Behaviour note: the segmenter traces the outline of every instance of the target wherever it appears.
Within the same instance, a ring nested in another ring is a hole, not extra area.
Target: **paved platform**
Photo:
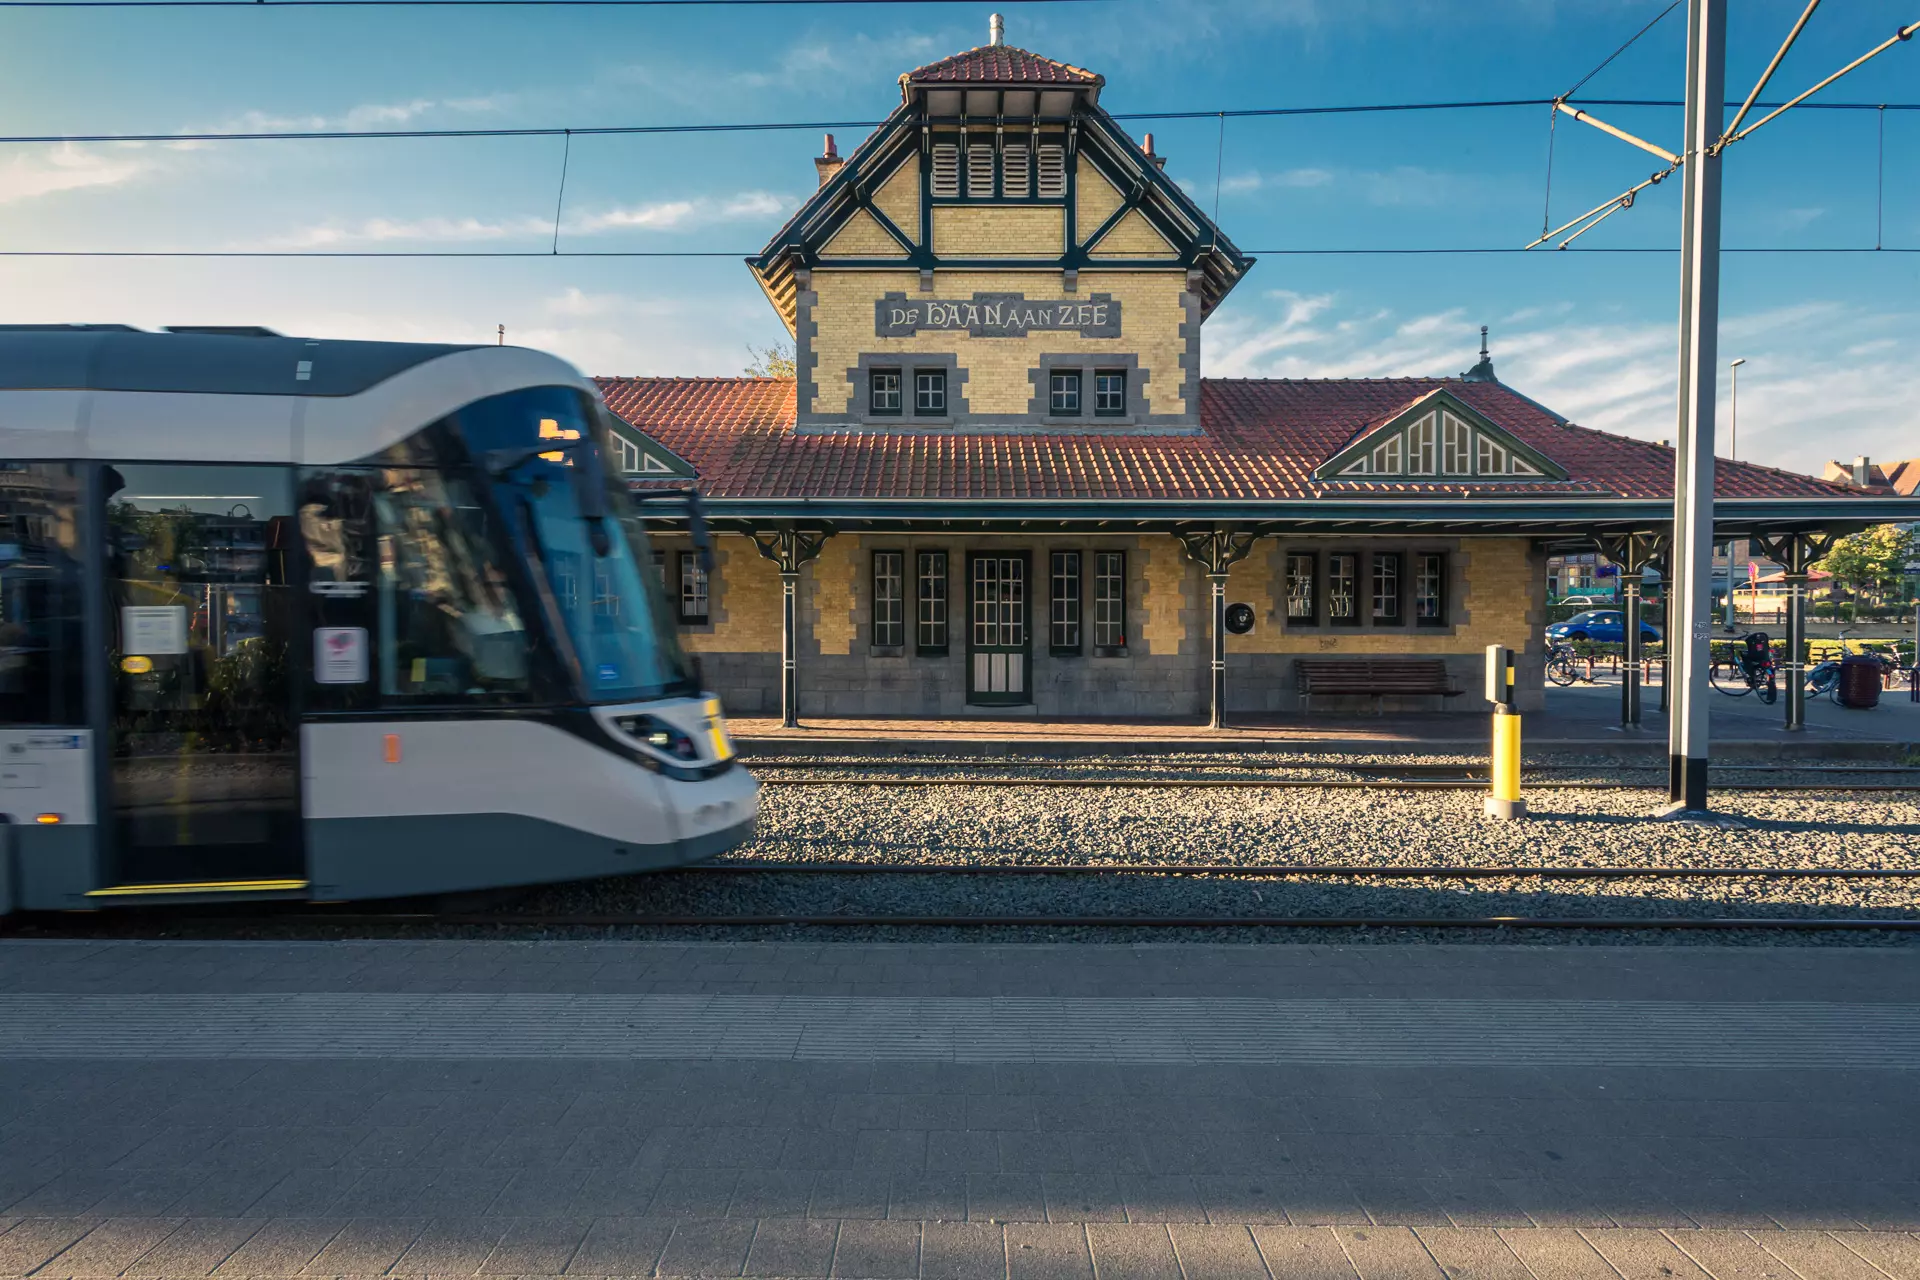
[[[185,1277],[518,1275],[843,1277],[866,1280],[1307,1278],[1920,1280],[1920,956],[1908,949],[1656,947],[1020,946],[450,942],[244,943],[14,942],[0,944],[0,1275]]]
[[[1212,730],[1199,718],[1122,721],[1100,719],[1042,720],[1029,715],[987,714],[972,718],[936,720],[896,717],[806,719],[798,730],[782,728],[777,718],[731,718],[728,725],[746,754],[833,752],[896,753],[904,750],[1005,751],[1049,746],[1083,753],[1167,751],[1276,750],[1337,753],[1484,750],[1489,730],[1485,703],[1463,710],[1420,714],[1316,716],[1236,715],[1226,729]],[[1902,689],[1885,694],[1879,707],[1861,710],[1840,707],[1829,698],[1808,701],[1806,728],[1790,733],[1784,729],[1785,704],[1763,705],[1753,696],[1734,698],[1715,693],[1709,705],[1709,728],[1715,751],[1727,758],[1875,758],[1906,755],[1920,743],[1920,706]],[[1530,750],[1598,749],[1666,758],[1667,719],[1658,709],[1659,687],[1643,690],[1643,726],[1628,732],[1619,725],[1620,693],[1617,677],[1600,673],[1595,684],[1548,688],[1547,710],[1527,716],[1524,734]]]

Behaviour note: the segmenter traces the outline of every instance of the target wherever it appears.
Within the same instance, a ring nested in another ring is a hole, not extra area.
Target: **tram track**
[[[947,876],[1046,875],[1076,877],[1103,875],[1198,875],[1252,878],[1478,879],[1528,878],[1574,880],[1726,878],[1739,879],[1793,878],[1883,880],[1920,879],[1920,868],[1716,867],[1673,867],[1510,865],[1449,866],[1443,865],[1160,863],[1000,863],[954,864],[853,862],[751,862],[729,861],[694,864],[659,874],[815,874]]]
[[[966,787],[1080,789],[1116,788],[1266,790],[1369,790],[1436,791],[1486,789],[1487,778],[1253,778],[1239,779],[1031,777],[879,777],[845,778],[823,777],[784,778],[760,777],[764,787],[832,787],[853,788]],[[1716,782],[1714,790],[1724,792],[1920,792],[1920,778],[1906,782],[1837,782],[1790,783]],[[1641,782],[1589,780],[1535,782],[1539,790],[1657,790],[1665,783],[1651,779]]]

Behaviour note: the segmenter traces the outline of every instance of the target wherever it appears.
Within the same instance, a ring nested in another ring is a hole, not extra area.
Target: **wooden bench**
[[[1455,697],[1464,693],[1450,678],[1445,661],[1437,658],[1377,657],[1353,659],[1329,659],[1301,658],[1296,660],[1296,677],[1303,711],[1310,712],[1311,698],[1314,694],[1370,696],[1374,699],[1376,712],[1381,710],[1381,698],[1392,695]]]

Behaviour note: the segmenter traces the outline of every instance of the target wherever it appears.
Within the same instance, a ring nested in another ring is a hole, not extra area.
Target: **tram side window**
[[[334,632],[360,630],[372,655],[359,676],[383,702],[448,701],[519,701],[531,685],[528,637],[489,517],[465,480],[428,469],[324,472],[307,477],[300,494],[300,526],[309,557],[316,625]],[[319,686],[335,685],[344,703],[364,705],[365,683],[355,688],[352,662],[340,670],[315,670]]]
[[[389,471],[375,499],[379,570],[379,683],[386,697],[454,698],[511,696],[529,691],[528,635],[488,525],[489,517],[465,481],[436,471]],[[556,582],[556,592],[578,591],[581,583]]]
[[[78,725],[84,723],[81,657],[87,651],[81,637],[81,553],[79,529],[79,483],[74,466],[64,463],[0,463],[0,725]]]

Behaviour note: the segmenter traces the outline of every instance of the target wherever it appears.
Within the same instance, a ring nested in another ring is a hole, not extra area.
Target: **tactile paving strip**
[[[1674,1067],[1920,1068],[1920,1004],[1646,1002],[1642,1001],[1174,998],[858,997],[651,995],[298,993],[250,995],[0,995],[0,1058],[599,1058],[1057,1062]]]

